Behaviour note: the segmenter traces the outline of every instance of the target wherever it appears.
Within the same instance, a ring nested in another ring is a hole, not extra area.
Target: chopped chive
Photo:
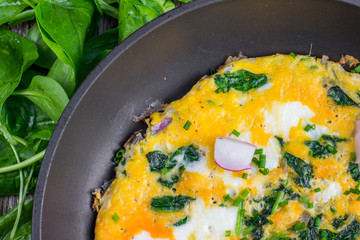
[[[320,188],[317,188],[313,191],[318,192],[322,191],[321,190]]]
[[[264,175],[268,175],[270,171],[269,170],[268,168],[264,168],[266,169],[261,169],[258,171]]]
[[[233,129],[232,134],[237,137],[241,136],[240,135],[240,134],[237,130]]]
[[[333,154],[337,153],[337,150],[331,145],[327,145],[326,148],[329,152]]]
[[[120,219],[116,212],[112,215],[113,222],[114,221],[116,224],[119,219]]]
[[[312,157],[313,155],[313,151],[309,151],[308,154],[308,156]]]
[[[215,74],[217,72],[213,69],[211,69],[210,72],[211,75]]]
[[[188,119],[187,121],[183,127],[186,131],[187,130],[190,128],[191,124],[191,123]]]
[[[359,238],[359,234],[355,234],[353,235],[354,239],[354,240],[358,240]]]
[[[332,207],[330,207],[330,211],[334,214],[336,214],[336,210]]]
[[[284,207],[284,206],[288,205],[288,201],[286,200],[287,201],[280,202],[279,205],[280,207]]]
[[[360,65],[358,66],[354,69],[356,71],[354,72],[360,73]]]
[[[239,236],[241,234],[242,230],[242,225],[244,213],[244,201],[241,201],[238,207],[238,211],[237,216],[235,228],[235,234]]]
[[[308,203],[308,199],[307,196],[302,197],[300,199],[301,203],[305,203],[304,204]]]
[[[245,199],[249,193],[249,191],[245,188],[241,193],[240,195]]]
[[[265,168],[266,163],[266,159],[263,158],[263,159],[260,158],[259,168]],[[261,154],[260,156],[262,156]]]
[[[259,156],[259,160],[266,160],[266,155],[262,154]]]
[[[289,182],[287,179],[283,181],[282,185],[285,187],[287,187],[287,186]]]
[[[356,159],[356,153],[355,152],[351,152],[350,157],[352,161],[355,161]]]
[[[259,167],[260,162],[259,161],[255,156],[254,158],[253,156],[252,161],[255,165]]]
[[[273,223],[273,221],[272,220],[268,220],[269,224],[272,225]]]
[[[120,149],[116,154],[114,159],[112,160],[116,163],[119,163],[123,156],[125,152],[125,151],[124,149]]]
[[[226,230],[225,233],[225,237],[230,237],[231,235],[231,230]]]
[[[355,187],[357,189],[359,189],[360,187],[360,183],[359,181]]]
[[[223,196],[224,201],[232,201],[232,199],[229,194],[227,194]]]
[[[215,102],[212,100],[207,100],[207,103],[210,104],[215,105]]]
[[[311,68],[309,69],[313,70],[318,68],[318,66],[317,65],[313,65],[309,67]]]
[[[262,154],[263,153],[263,149],[256,149],[254,154]]]
[[[307,132],[308,132],[312,129],[313,130],[315,130],[316,126],[315,124],[310,125],[312,124],[307,124],[305,128],[303,129]]]
[[[248,175],[247,173],[243,173],[242,177],[243,179],[247,179]]]
[[[290,52],[289,55],[293,57],[295,60],[296,55],[292,52]]]
[[[219,207],[226,207],[225,204],[220,204]]]
[[[321,223],[321,218],[319,217],[318,216],[315,220],[315,225],[316,227],[320,227]]]
[[[240,197],[239,197],[235,199],[233,203],[233,207],[234,206],[238,207],[241,201],[245,201]]]
[[[304,222],[300,222],[300,223],[295,224],[293,228],[293,229],[297,231],[300,230],[305,229],[306,226]]]
[[[360,201],[360,195],[357,199],[357,201]]]
[[[344,193],[344,195],[349,195],[350,193],[349,189],[348,191],[347,189]]]
[[[309,204],[307,205],[309,209],[312,209],[314,207],[314,203],[310,202],[311,203],[307,203]]]
[[[304,57],[300,58],[300,61],[305,61],[310,60],[314,57]]]
[[[279,191],[279,192],[276,199],[271,211],[271,214],[274,214],[276,211],[279,205],[279,204],[283,198],[285,194],[284,191]]]
[[[169,169],[165,167],[160,170],[162,174],[162,175],[166,175],[167,172],[168,174],[169,170]]]

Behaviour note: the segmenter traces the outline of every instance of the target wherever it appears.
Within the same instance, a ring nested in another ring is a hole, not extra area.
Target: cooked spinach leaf
[[[231,73],[226,73],[219,75],[215,75],[215,82],[218,87],[218,88],[215,93],[221,93],[219,92],[227,93],[232,87],[233,89],[241,91],[246,92],[252,89],[260,87],[267,83],[268,79],[266,75],[264,74],[255,74],[251,72],[244,69]]]
[[[360,169],[358,164],[351,162],[349,162],[349,164],[348,168],[350,173],[352,177],[355,181],[360,181]]]
[[[159,178],[158,181],[160,184],[166,187],[171,188],[177,183],[180,181],[180,176],[178,175],[172,175],[171,177],[170,175],[170,180],[163,178]]]
[[[310,181],[313,177],[313,169],[311,164],[306,163],[301,159],[287,152],[283,155],[287,163],[294,171],[298,176],[295,180],[295,181],[299,186],[307,188],[310,188]]]
[[[148,160],[150,169],[150,171],[155,172],[159,172],[163,169],[166,168],[170,169],[174,167],[175,166],[177,162],[173,160],[170,160],[167,155],[164,154],[160,151],[153,151],[148,153],[147,152],[146,156]]]
[[[172,161],[178,161],[191,162],[198,161],[200,157],[198,151],[193,145],[188,145],[190,146],[184,146],[177,149],[173,154],[170,159]],[[180,156],[183,155],[182,159],[179,159]]]
[[[142,26],[164,13],[174,8],[175,4],[170,0],[153,0],[151,1],[147,0],[121,0],[119,6],[119,41],[123,40],[131,34]]]
[[[339,86],[333,86],[335,87],[331,87],[328,92],[328,96],[338,105],[343,106],[358,106],[358,104],[351,99]]]
[[[326,135],[322,135],[321,138],[325,140],[326,141],[327,141],[331,142],[334,147],[336,147],[337,143],[342,142],[344,142],[348,140],[345,138],[339,138],[335,136]]]
[[[278,137],[280,136],[275,136],[275,137],[278,141],[281,147],[282,148],[283,148],[285,143],[283,139],[284,138]]]
[[[305,145],[309,147],[312,152],[312,155],[313,157],[326,158],[330,153],[327,148],[320,144],[320,142],[316,141],[307,141],[306,140]]]
[[[186,217],[177,222],[172,225],[174,226],[179,226],[183,225],[187,223],[188,218],[186,215]]]
[[[319,215],[316,217],[311,217],[307,225],[307,229],[301,231],[299,235],[300,239],[307,240],[315,240],[320,239],[318,235],[319,235],[319,226],[316,225],[316,220],[317,218],[321,220],[322,216],[323,215]]]
[[[159,197],[151,199],[151,209],[158,211],[174,212],[177,211],[181,210],[186,206],[184,205],[189,204],[190,201],[197,199],[188,196],[180,195],[173,196],[169,195],[161,197]]]
[[[334,228],[335,229],[339,229],[342,225],[343,227],[343,225],[346,221],[348,219],[348,215],[346,215],[342,218],[337,218],[334,220],[333,220],[332,224]]]
[[[336,235],[336,239],[342,240],[349,239],[355,239],[355,235],[357,235],[357,239],[360,232],[360,223],[355,219],[344,229],[341,232]]]

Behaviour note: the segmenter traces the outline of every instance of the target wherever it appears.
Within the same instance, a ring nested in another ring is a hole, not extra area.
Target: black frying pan
[[[114,176],[111,160],[114,153],[133,132],[145,126],[131,122],[135,116],[140,115],[152,101],[160,99],[169,102],[182,97],[200,77],[221,65],[229,55],[236,55],[241,51],[248,56],[258,56],[292,52],[313,55],[319,57],[324,54],[337,61],[342,54],[350,54],[360,59],[360,0],[347,0],[342,2],[334,0],[196,0],[164,15],[139,30],[114,49],[88,77],[73,97],[62,116],[49,144],[40,173],[35,198],[33,220],[33,239],[53,240],[62,239],[84,240],[94,238],[93,231],[96,215],[91,208],[92,201],[91,192]]]

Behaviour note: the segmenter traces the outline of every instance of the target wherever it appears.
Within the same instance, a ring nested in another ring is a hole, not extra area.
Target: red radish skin
[[[354,137],[355,147],[356,159],[356,163],[360,163],[360,119],[357,119],[355,122],[355,130]]]
[[[252,144],[227,137],[218,137],[215,142],[214,158],[217,165],[226,170],[231,171],[239,171],[246,170],[250,169],[252,159],[256,150],[256,146],[252,145]]]

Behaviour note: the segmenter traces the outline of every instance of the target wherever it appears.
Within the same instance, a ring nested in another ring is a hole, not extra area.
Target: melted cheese
[[[309,201],[314,203],[315,207],[310,209],[297,198],[286,204],[268,217],[273,223],[263,225],[264,239],[282,231],[286,231],[299,221],[304,213],[315,217],[318,213],[324,215],[321,227],[332,230],[331,222],[333,218],[351,214],[360,217],[360,203],[355,194],[344,195],[343,191],[356,187],[356,183],[347,171],[351,152],[354,152],[353,132],[355,119],[359,116],[359,108],[352,106],[341,107],[333,102],[327,95],[330,86],[340,86],[353,100],[360,102],[356,93],[360,87],[360,75],[346,72],[337,64],[329,62],[325,65],[314,58],[304,61],[302,56],[293,57],[279,54],[272,56],[239,60],[225,65],[217,74],[229,73],[244,69],[257,74],[265,73],[269,82],[259,88],[244,92],[231,89],[226,93],[214,93],[218,87],[214,81],[215,75],[203,78],[183,98],[168,104],[164,112],[154,113],[147,121],[149,128],[144,139],[126,148],[126,164],[117,167],[117,177],[104,194],[101,208],[96,219],[95,240],[113,239],[138,240],[163,239],[225,239],[225,231],[231,230],[231,236],[227,239],[239,239],[234,234],[234,230],[238,211],[231,201],[225,201],[223,197],[227,194],[236,199],[245,187],[249,192],[244,208],[246,216],[251,216],[255,209],[261,210],[261,206],[254,201],[270,195],[272,190],[278,187],[283,180],[288,180],[290,188],[300,196],[307,196]],[[268,175],[261,174],[256,166],[252,164],[251,169],[239,172],[231,172],[218,167],[214,160],[214,141],[219,136],[230,137],[251,143],[262,149],[266,157],[266,168],[270,169]],[[150,172],[146,153],[157,150],[169,154],[175,152],[179,147],[194,145],[200,154],[200,160],[189,163],[183,162],[183,155],[177,155],[178,167],[182,164],[186,166],[179,182],[170,189],[159,184],[158,179],[161,173]],[[288,152],[300,158],[313,166],[314,176],[308,189],[299,187],[294,180],[294,173],[283,158],[284,152]],[[337,144],[337,152],[325,158],[317,158],[309,156],[309,150],[304,141],[319,140],[324,133],[348,140]],[[179,194],[197,198],[180,211],[170,212],[155,211],[150,208],[151,198],[162,196]],[[151,132],[152,127],[166,118],[174,119],[164,130],[155,134]],[[187,216],[188,222],[178,227],[172,225]],[[308,123],[317,126],[306,133],[304,129]],[[184,129],[184,124],[188,121],[192,122],[189,130]],[[276,136],[284,139],[285,145],[281,146]],[[239,137],[232,134],[234,129],[239,132]],[[116,220],[112,219],[115,213],[120,217]],[[288,237],[297,237],[290,231]],[[336,210],[336,214],[330,211],[330,207]],[[246,179],[242,178],[244,173],[248,174]],[[320,188],[320,192],[314,192],[315,188]]]

